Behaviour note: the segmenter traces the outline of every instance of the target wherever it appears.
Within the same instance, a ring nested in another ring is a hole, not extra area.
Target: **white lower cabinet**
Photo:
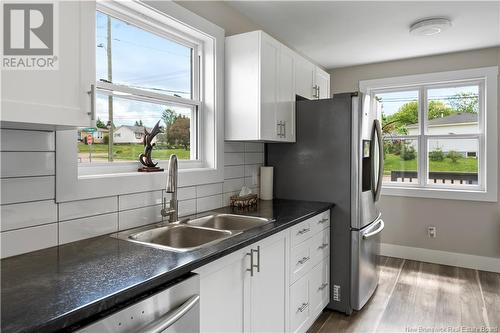
[[[266,238],[247,247],[199,268],[194,272],[200,274],[200,308],[201,332],[305,332],[328,303],[329,293],[329,211],[313,217],[291,228]],[[309,228],[307,238],[294,236],[297,232]]]

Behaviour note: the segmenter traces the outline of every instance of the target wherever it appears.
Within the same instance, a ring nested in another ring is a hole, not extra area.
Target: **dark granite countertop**
[[[198,250],[182,253],[163,250],[113,238],[108,235],[102,236],[8,258],[1,261],[1,331],[5,333],[10,332],[49,332],[61,330],[69,331],[81,324],[95,319],[103,313],[121,307],[154,289],[178,278],[197,268],[295,224],[332,207],[329,203],[310,202],[286,200],[261,201],[258,206],[250,211],[240,212],[228,207],[214,210],[218,212],[235,213],[272,218],[273,222],[247,231],[218,243]]]

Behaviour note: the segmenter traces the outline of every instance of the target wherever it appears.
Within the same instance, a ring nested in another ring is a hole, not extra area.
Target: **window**
[[[199,92],[200,82],[200,44],[172,35],[166,30],[160,30],[120,13],[101,8],[96,13],[96,129],[107,131],[102,140],[93,141],[91,145],[86,141],[78,141],[78,160],[81,165],[93,163],[122,162],[133,162],[134,169],[139,155],[144,150],[143,141],[144,135],[152,129],[159,120],[162,132],[155,137],[152,156],[156,161],[168,159],[170,155],[175,153],[180,160],[198,160],[200,147],[197,143],[199,124],[199,114],[202,103]]]
[[[478,70],[412,76],[379,80],[361,81],[360,86],[371,98],[374,106],[381,112],[384,141],[384,161],[383,194],[427,196],[444,198],[448,197],[459,198],[496,198],[497,161],[496,150],[488,147],[487,142],[496,145],[496,77],[495,70]],[[459,192],[471,194],[477,193],[479,196],[470,195],[460,196]],[[487,95],[487,91],[493,92]]]

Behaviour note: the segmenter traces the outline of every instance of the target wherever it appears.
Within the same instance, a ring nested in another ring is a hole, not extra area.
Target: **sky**
[[[418,90],[411,90],[413,91],[394,92],[377,94],[377,97],[382,98],[383,114],[387,116],[396,113],[400,107],[409,102],[418,100]],[[455,87],[432,89],[427,90],[428,100],[437,100],[442,102],[447,105],[450,105],[450,98],[459,93],[471,93],[478,94],[478,86],[464,86],[460,87]]]
[[[112,17],[112,82],[157,92],[189,98],[191,94],[191,48],[179,44],[116,19]],[[135,121],[142,120],[147,127],[152,127],[161,117],[162,111],[167,107],[190,117],[191,113],[190,108],[185,108],[133,101],[114,97],[113,109],[115,126],[124,125],[133,125]],[[108,81],[107,54],[107,15],[97,12],[96,17],[96,80],[104,79]],[[97,95],[97,115],[102,121],[107,122],[108,116],[107,97],[103,95]]]

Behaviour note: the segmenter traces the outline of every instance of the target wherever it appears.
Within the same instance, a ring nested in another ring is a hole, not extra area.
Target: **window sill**
[[[497,192],[492,190],[487,191],[456,189],[425,188],[419,187],[420,188],[412,187],[389,186],[383,186],[381,194],[384,196],[399,196],[406,197],[429,198],[436,199],[459,200],[495,202],[497,201]]]

